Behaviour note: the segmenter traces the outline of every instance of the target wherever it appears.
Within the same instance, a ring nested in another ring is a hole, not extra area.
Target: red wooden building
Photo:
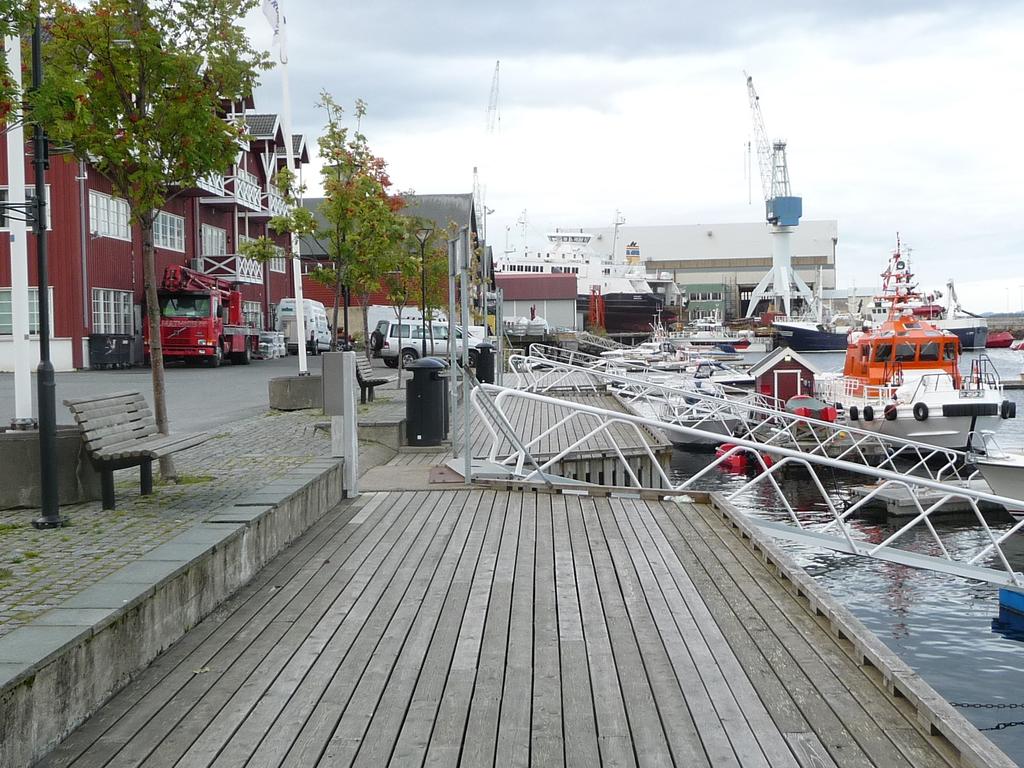
[[[57,371],[89,367],[89,344],[108,336],[130,337],[135,361],[141,360],[143,280],[140,228],[130,224],[127,202],[114,196],[109,181],[87,163],[70,156],[53,154],[46,177],[49,200],[48,254],[52,313],[51,324],[51,356]],[[259,329],[273,328],[276,303],[292,293],[291,260],[282,257],[263,265],[238,255],[240,243],[267,233],[268,218],[283,210],[284,203],[272,182],[275,172],[286,164],[283,132],[277,115],[255,113],[251,100],[234,106],[227,119],[243,116],[249,128],[249,139],[240,143],[236,162],[222,174],[212,174],[194,189],[178,190],[159,212],[155,229],[157,276],[168,264],[183,264],[241,285],[248,322]],[[0,370],[12,370],[10,238],[0,236]],[[28,233],[30,328],[34,336],[38,325],[35,235]],[[309,158],[303,136],[292,136],[295,165],[299,172]],[[7,195],[7,145],[0,142],[0,195]],[[26,185],[34,186],[34,172],[26,156]]]

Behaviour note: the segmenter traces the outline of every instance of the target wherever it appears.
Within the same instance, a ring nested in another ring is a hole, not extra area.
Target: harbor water
[[[957,708],[1013,759],[1024,766],[1024,617],[1000,617],[997,587],[946,575],[790,543],[782,544],[797,561],[873,632],[951,703],[974,705]],[[947,546],[977,549],[984,535],[970,515],[957,514],[939,517],[936,523]],[[829,520],[829,514],[811,480],[787,476],[786,488],[793,490],[789,500],[805,520]],[[781,520],[787,513],[765,484],[759,484],[750,494],[733,502],[752,514]],[[997,437],[1002,448],[1024,450],[1024,390],[1006,390],[1005,397],[1018,403],[1019,418],[1005,422]],[[675,450],[671,469],[678,480],[691,476],[708,464],[708,452]],[[1024,358],[1023,353],[1000,349],[987,352],[1003,380],[1019,380]],[[862,518],[853,523],[867,540],[880,541],[895,530],[898,524],[881,518]],[[701,489],[731,491],[743,486],[751,477],[721,470],[705,481]],[[855,477],[824,476],[820,477],[834,501],[845,502],[851,497],[850,487],[863,482]],[[1024,531],[1003,547],[1013,568],[1024,571]],[[825,371],[842,370],[843,353],[808,354],[808,359]],[[1012,523],[1011,516],[994,513],[986,516],[994,530],[1007,530]],[[966,372],[978,354],[965,353],[960,368]],[[918,539],[925,549],[932,542],[922,528]],[[750,355],[749,363],[761,356]]]

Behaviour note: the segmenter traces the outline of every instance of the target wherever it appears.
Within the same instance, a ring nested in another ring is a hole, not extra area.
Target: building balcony
[[[233,283],[263,284],[263,265],[257,261],[239,254],[218,254],[216,255],[205,255],[194,259],[192,268],[201,273]]]
[[[233,174],[221,178],[221,187],[215,197],[205,196],[200,199],[200,203],[226,210],[231,209],[237,206],[244,208],[251,212],[261,213],[265,211],[262,201],[262,191],[257,176],[240,169],[236,168]],[[203,186],[205,191],[212,191],[209,187]]]
[[[278,190],[271,186],[268,191],[266,208],[268,209],[270,216],[282,216],[288,214],[288,207],[284,198]]]
[[[222,197],[226,195],[226,184],[224,175],[220,173],[211,173],[206,176],[201,178],[197,182],[198,188],[208,193]]]

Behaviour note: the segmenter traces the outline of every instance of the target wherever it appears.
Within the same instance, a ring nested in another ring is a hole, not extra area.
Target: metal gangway
[[[576,337],[578,344],[585,345],[594,348],[604,349],[610,351],[630,348],[629,345],[622,343],[610,338],[593,334],[583,331],[576,332]]]
[[[685,379],[647,367],[629,371],[614,366],[616,361],[573,353],[562,354],[563,361],[554,359],[547,350],[531,347],[531,356],[511,356],[510,361],[518,389],[549,395],[559,391],[611,391],[636,415],[656,420],[673,442],[736,442],[737,438],[768,447],[781,447],[798,452],[923,476],[938,481],[967,483],[971,477],[964,471],[967,453],[891,436],[857,427],[787,413],[776,398],[735,387]]]
[[[891,458],[876,466],[858,460],[857,451],[838,458],[813,451],[802,451],[777,443],[763,443],[743,436],[729,438],[733,446],[714,458],[699,473],[675,482],[649,453],[662,487],[645,489],[670,497],[700,490],[701,480],[738,453],[746,453],[761,471],[737,489],[711,498],[727,505],[766,487],[784,511],[784,521],[749,517],[775,537],[855,555],[932,570],[1002,586],[1024,588],[1024,575],[1014,570],[1003,550],[1004,544],[1024,526],[1023,519],[1002,532],[992,528],[980,510],[983,503],[1020,507],[1024,502],[973,489],[947,462],[952,451],[896,440],[905,462],[898,466]],[[520,482],[552,485],[551,466],[596,436],[626,425],[639,432],[642,428],[683,431],[697,438],[707,435],[700,427],[669,423],[656,418],[606,410],[582,403],[567,401],[539,391],[482,384],[473,389],[471,401],[477,420],[491,437],[487,462],[475,462],[471,475],[494,478],[493,467],[502,468],[506,478]],[[916,513],[881,542],[865,541],[850,520],[892,488],[905,488],[913,500]],[[944,505],[954,500],[964,503],[977,522],[979,533],[976,547],[947,546],[932,519]],[[562,416],[542,434],[525,439],[515,434],[508,416],[521,400],[532,400],[557,410]],[[781,473],[800,467],[810,476],[820,510],[810,514],[801,514],[790,499]],[[830,495],[822,478],[838,470],[861,478],[871,488],[864,496],[845,506]],[[558,455],[535,458],[530,450],[557,429],[574,436],[563,441],[566,447]],[[617,491],[645,490],[621,452],[617,457],[631,485]],[[911,540],[923,529],[935,554],[914,551]],[[927,494],[935,500],[928,503],[920,501]]]

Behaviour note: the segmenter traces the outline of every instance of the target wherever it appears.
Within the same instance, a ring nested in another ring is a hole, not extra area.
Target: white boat
[[[850,333],[843,373],[822,375],[815,378],[815,395],[845,412],[847,422],[867,430],[946,448],[961,449],[970,448],[972,435],[982,430],[995,431],[1003,420],[1011,417],[1012,402],[1003,399],[1002,386],[990,360],[983,355],[973,362],[970,374],[964,377],[959,370],[960,341],[953,333],[939,329],[913,311],[921,303],[907,263],[897,247],[883,276],[883,294],[877,302],[889,305],[887,320],[867,332]]]
[[[1020,500],[1020,506],[1007,506],[1007,511],[1016,516],[1024,516],[1024,452],[1010,452],[999,447],[990,433],[981,433],[981,437],[983,453],[973,453],[971,459],[995,495]]]
[[[769,352],[769,340],[758,337],[750,330],[732,331],[724,326],[716,314],[693,320],[680,330],[670,331],[664,335],[673,343],[696,347],[730,349],[742,352]]]
[[[610,333],[633,333],[646,331],[655,316],[662,314],[674,317],[676,305],[682,302],[682,294],[674,282],[662,280],[666,294],[655,292],[647,279],[655,279],[638,263],[623,263],[602,258],[593,248],[593,235],[582,231],[557,230],[547,235],[547,248],[542,251],[509,252],[497,257],[494,266],[495,275],[544,274],[574,274],[577,279],[577,311],[600,316],[599,323]]]

